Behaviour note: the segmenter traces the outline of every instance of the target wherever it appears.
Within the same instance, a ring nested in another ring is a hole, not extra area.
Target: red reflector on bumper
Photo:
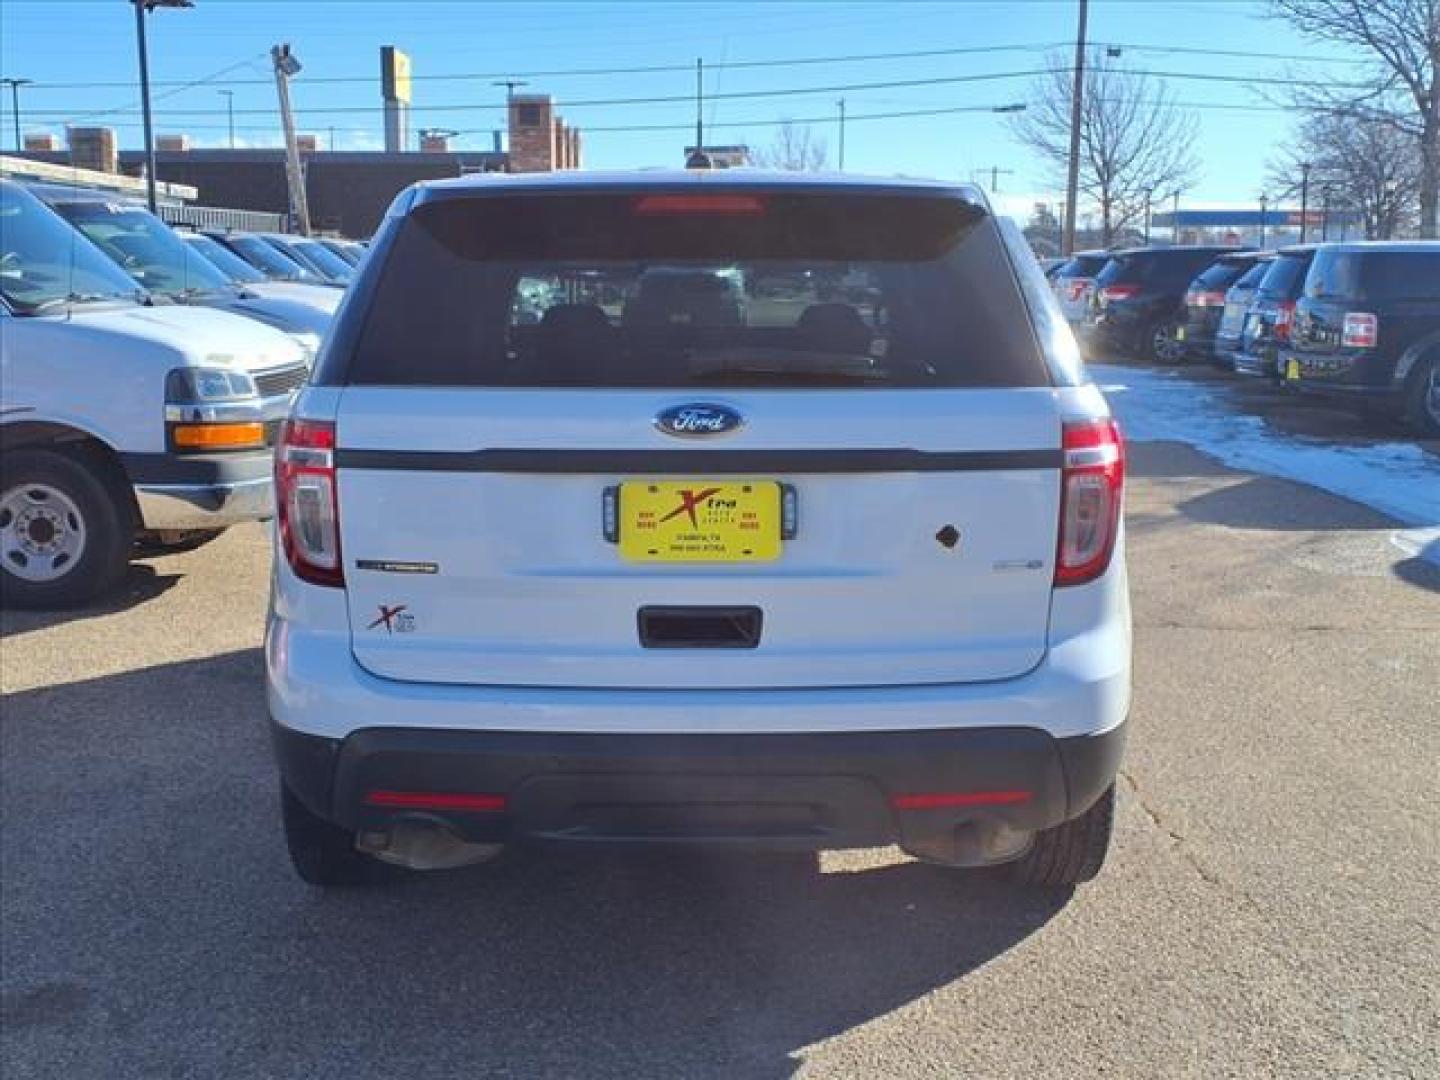
[[[377,790],[369,792],[365,798],[365,803],[370,806],[412,809],[496,812],[506,809],[506,797],[502,795]]]
[[[1032,792],[1023,790],[1001,790],[980,792],[948,792],[904,794],[893,796],[890,802],[895,809],[906,810],[1003,805],[1009,805],[1027,802],[1032,798]]]

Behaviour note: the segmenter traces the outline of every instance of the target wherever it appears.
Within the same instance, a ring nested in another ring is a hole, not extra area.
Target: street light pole
[[[1259,197],[1260,214],[1259,231],[1259,247],[1263,250],[1265,246],[1266,232],[1266,216],[1269,202],[1268,196],[1262,193]]]
[[[838,165],[839,171],[844,171],[845,165],[846,106],[845,98],[841,97],[837,102],[839,113],[839,136]]]
[[[193,0],[131,0],[135,8],[141,96],[147,197],[147,204],[152,213],[157,209],[155,157],[152,124],[145,16],[156,8],[193,8]]]
[[[1067,171],[1066,206],[1062,238],[1062,255],[1072,255],[1074,249],[1076,212],[1077,208],[1080,155],[1080,133],[1084,87],[1084,73],[1087,25],[1088,19],[1088,0],[1079,0],[1079,7],[1072,95]]]
[[[234,92],[230,90],[217,90],[217,93],[227,98],[228,144],[230,149],[235,149],[235,135],[233,102]]]
[[[132,0],[135,8],[140,80],[141,84],[143,135],[146,178],[147,206],[153,214],[157,208],[156,183],[155,173],[156,169],[153,138],[145,19],[149,4],[143,0]]]
[[[20,86],[31,84],[33,80],[22,78],[4,78],[0,80],[0,85],[9,86],[11,91],[12,107],[12,117],[14,128],[15,149],[17,153],[23,151],[22,129],[19,106],[18,91]]]
[[[1301,210],[1300,243],[1306,243],[1308,231],[1308,192],[1310,175],[1313,163],[1305,162],[1300,165],[1302,175],[1301,194]]]

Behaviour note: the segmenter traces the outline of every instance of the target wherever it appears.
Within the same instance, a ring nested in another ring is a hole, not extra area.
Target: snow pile
[[[1408,553],[1440,564],[1440,462],[1414,445],[1398,442],[1350,446],[1276,432],[1259,417],[1232,413],[1219,392],[1174,373],[1092,364],[1088,368],[1108,399],[1130,441],[1176,440],[1195,447],[1230,467],[1301,482],[1363,504],[1415,527],[1397,532],[1393,540]]]

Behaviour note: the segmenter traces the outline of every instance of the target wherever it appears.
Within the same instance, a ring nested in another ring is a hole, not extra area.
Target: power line
[[[930,58],[1014,52],[1041,52],[1055,48],[1056,43],[1034,43],[862,54],[854,54],[730,61],[705,64],[710,70],[732,70],[787,66],[797,66]],[[601,68],[580,68],[526,71],[466,72],[443,74],[411,74],[412,82],[488,80],[511,77],[532,79],[693,72],[695,64],[690,63]],[[36,82],[36,89],[101,89],[130,88],[132,82],[82,82],[62,83]],[[361,76],[310,76],[304,81],[308,84],[374,83],[374,75]],[[226,85],[269,85],[269,79],[233,80]],[[181,90],[195,84],[155,81],[152,86],[178,86]]]
[[[725,61],[705,65],[712,70],[730,70],[936,58],[951,56],[1050,51],[1063,46],[1064,42],[1036,43],[870,53]],[[687,63],[610,67],[567,68],[516,72],[511,70],[487,72],[412,73],[412,82],[489,80],[503,77],[548,78],[596,77],[693,72],[693,62]],[[1178,46],[1146,45],[1122,42],[1106,42],[1099,45],[1139,53],[1174,54],[1319,63],[1364,65],[1371,62],[1362,58],[1313,57],[1300,54]],[[133,82],[36,82],[32,90],[127,89]],[[308,76],[306,84],[364,84],[376,81],[373,75],[347,76]],[[173,87],[177,92],[213,81],[214,75],[198,81],[155,81],[153,87]],[[269,86],[269,78],[229,80],[228,86]]]
[[[735,91],[712,95],[715,100],[747,100],[945,85],[953,85],[1045,76],[1054,72],[1071,73],[1072,68],[1042,68],[1001,72],[862,83],[855,83],[748,91]],[[1310,80],[1270,76],[1245,76],[1139,69],[1128,69],[1130,74],[1160,78],[1232,85],[1343,89],[1366,89],[1368,84]],[[562,103],[565,109],[684,103],[693,102],[693,94],[569,100]],[[467,102],[412,107],[412,112],[485,112],[504,111],[505,105]],[[383,112],[383,106],[357,106],[310,107],[299,111],[306,115],[366,115]],[[170,117],[195,117],[225,115],[223,108],[159,110],[156,114]],[[32,117],[64,118],[75,116],[69,110],[27,110]],[[270,115],[271,109],[235,109],[236,115]],[[135,111],[116,109],[106,113],[110,115]]]
[[[832,93],[871,89],[898,89],[914,87],[1000,81],[1010,79],[1047,75],[1047,69],[1027,69],[1016,71],[876,82],[732,92],[709,95],[713,99],[736,100]],[[694,98],[693,94],[574,100],[563,101],[563,109],[678,103],[693,103]],[[504,104],[468,103],[412,106],[412,112],[469,111],[504,111]],[[308,108],[301,111],[308,115],[323,114],[368,114],[383,111],[383,106],[338,106]],[[163,114],[171,117],[225,115],[224,109],[166,109]],[[67,116],[72,114],[64,110],[27,110],[31,116]],[[270,114],[270,109],[236,109],[236,115]]]

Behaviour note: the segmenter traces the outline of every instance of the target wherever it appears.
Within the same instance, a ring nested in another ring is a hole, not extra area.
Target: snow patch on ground
[[[1408,554],[1440,564],[1440,462],[1414,445],[1397,442],[1361,446],[1337,444],[1273,431],[1261,418],[1233,413],[1218,391],[1173,373],[1096,364],[1088,368],[1119,418],[1127,438],[1134,441],[1179,441],[1193,446],[1231,467],[1301,482],[1369,506],[1414,528],[1396,531],[1391,540]]]

